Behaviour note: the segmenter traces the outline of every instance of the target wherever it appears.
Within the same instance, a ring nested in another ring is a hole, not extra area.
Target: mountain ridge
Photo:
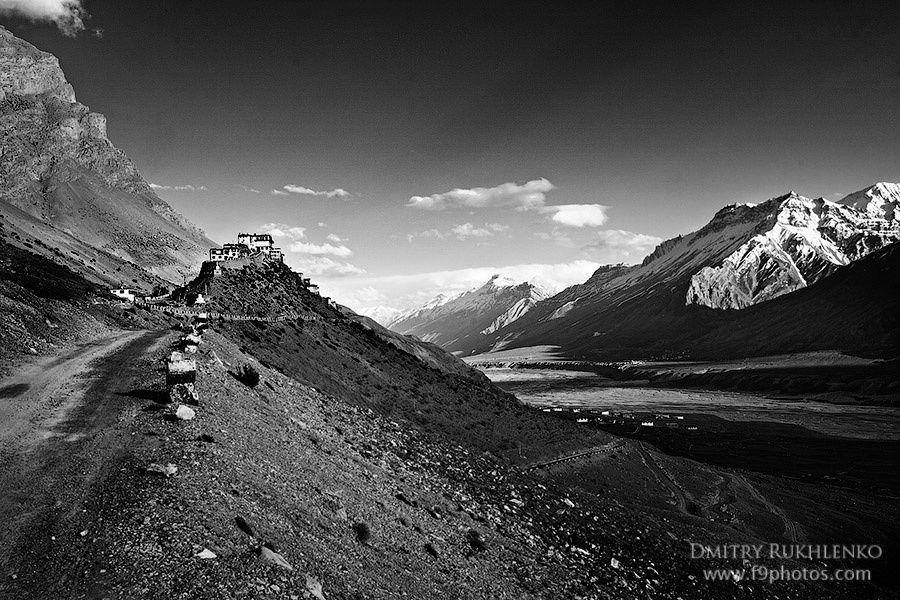
[[[389,329],[405,335],[413,335],[422,340],[434,343],[452,352],[459,347],[491,333],[519,319],[540,301],[548,297],[550,293],[544,286],[531,282],[521,282],[496,273],[484,284],[471,290],[454,295],[440,294],[422,306],[402,314],[389,323]]]
[[[847,204],[807,198],[792,192],[754,205],[732,204],[721,208],[707,224],[694,232],[664,241],[638,266],[603,266],[585,283],[572,286],[543,301],[517,321],[494,332],[478,346],[461,349],[464,355],[532,345],[559,345],[571,355],[611,358],[642,357],[643,347],[658,356],[679,357],[689,350],[683,347],[661,347],[653,331],[653,325],[666,332],[674,327],[702,327],[697,308],[717,312],[745,309],[795,291],[828,277],[842,267],[900,239],[900,226],[892,209],[897,204],[891,194],[897,185],[881,183],[847,196]],[[866,213],[855,207],[864,199]]]

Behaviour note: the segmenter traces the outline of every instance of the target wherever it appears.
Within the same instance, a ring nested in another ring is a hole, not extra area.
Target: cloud
[[[328,240],[335,243],[342,243],[344,240],[335,234],[334,233],[330,233],[326,238]]]
[[[469,222],[457,225],[448,231],[442,231],[433,228],[419,232],[410,233],[406,235],[407,241],[411,243],[415,239],[419,238],[426,239],[445,239],[455,237],[460,240],[464,240],[470,238],[485,238],[509,230],[509,226],[504,225],[497,223],[487,223],[482,227],[477,227]],[[397,239],[396,235],[393,239]]]
[[[258,229],[263,232],[271,235],[277,238],[290,238],[295,240],[305,238],[306,227],[292,226],[281,223],[273,223],[262,224]]]
[[[632,264],[639,262],[662,242],[662,238],[623,230],[603,230],[597,232],[594,242],[585,247],[587,255],[595,259],[599,259],[607,263],[617,263],[621,262]]]
[[[292,257],[288,259],[289,264],[296,270],[305,274],[313,276],[342,278],[353,275],[360,275],[365,274],[364,270],[349,263],[335,260],[326,256],[307,255],[303,255],[298,257]]]
[[[517,281],[533,281],[553,290],[560,290],[576,283],[584,283],[601,264],[590,260],[576,260],[568,263],[546,264],[525,264],[505,266],[491,266],[405,275],[352,277],[330,281],[320,281],[321,288],[339,302],[354,309],[380,304],[403,310],[420,306],[440,293],[456,294],[484,285],[494,274],[500,274]]]
[[[609,207],[599,204],[568,204],[564,205],[547,206],[539,209],[544,213],[552,214],[551,220],[562,225],[572,227],[597,227],[603,225],[607,219],[606,211]]]
[[[86,29],[83,21],[91,17],[83,8],[81,0],[0,0],[0,15],[23,17],[33,21],[37,21],[54,23],[63,35],[74,37]],[[102,34],[102,30],[93,30],[99,38]]]
[[[238,186],[243,190],[247,192],[257,194],[261,193],[261,191],[257,189],[252,188],[242,185]]]
[[[343,245],[339,245],[335,246],[329,243],[321,244],[317,244],[305,242],[294,242],[289,245],[289,251],[302,254],[315,255],[330,255],[340,257],[348,257],[353,254],[352,250]]]
[[[411,243],[414,239],[419,238],[423,238],[444,239],[447,235],[436,229],[429,229],[421,232],[406,234],[407,241]]]
[[[544,178],[529,181],[521,185],[514,183],[506,183],[490,188],[479,187],[468,189],[454,189],[448,192],[426,196],[412,196],[406,206],[426,210],[443,210],[449,207],[485,208],[490,207],[512,207],[518,210],[526,210],[544,205],[545,199],[545,194],[554,188],[553,184]]]
[[[272,195],[280,195],[285,196],[289,195],[288,192],[282,190],[274,189],[269,193]]]
[[[494,234],[491,230],[484,228],[477,228],[468,222],[452,228],[451,231],[460,240],[473,237],[484,238]]]
[[[162,185],[151,183],[150,187],[155,190],[184,191],[207,191],[208,188],[204,185],[199,186],[189,185]]]
[[[341,188],[336,188],[330,191],[319,191],[298,185],[288,184],[289,185],[284,185],[282,189],[286,192],[304,195],[318,196],[330,198],[338,197],[343,198],[349,197],[352,194]],[[276,193],[274,189],[272,193]]]

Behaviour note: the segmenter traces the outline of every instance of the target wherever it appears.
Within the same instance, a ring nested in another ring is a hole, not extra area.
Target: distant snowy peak
[[[741,309],[804,287],[830,274],[836,269],[900,239],[900,223],[897,219],[900,188],[897,184],[881,183],[851,195],[839,202],[802,197],[794,192],[755,206],[733,205],[719,211],[710,224],[697,232],[696,236],[730,226],[738,219],[750,227],[737,247],[722,260],[704,267],[692,277],[686,299],[686,304],[696,304],[722,309]]]
[[[894,183],[881,182],[863,190],[851,194],[839,201],[839,204],[849,207],[866,214],[871,218],[889,221],[900,221],[900,184]]]
[[[359,310],[359,314],[369,317],[381,325],[387,327],[402,314],[403,314],[401,310],[392,307],[380,306],[377,306],[364,308]]]
[[[526,296],[520,299],[502,314],[495,319],[489,326],[481,331],[481,333],[487,335],[517,320],[523,316],[540,301],[549,297],[553,294],[545,288],[534,284],[521,284],[529,287]]]
[[[520,318],[539,302],[555,293],[550,286],[519,280],[499,273],[489,278],[484,284],[453,296],[446,294],[441,294],[423,306],[407,312],[393,320],[389,327],[398,333],[414,335],[421,339],[433,342],[451,351],[456,350],[458,346],[492,332]]]

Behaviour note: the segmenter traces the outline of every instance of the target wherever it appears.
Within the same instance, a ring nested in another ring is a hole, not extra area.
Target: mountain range
[[[511,324],[524,315],[539,302],[549,297],[552,293],[546,288],[536,283],[519,281],[497,274],[492,277],[483,285],[475,289],[455,295],[440,294],[421,307],[402,313],[385,324],[390,330],[406,335],[412,335],[424,341],[436,344],[451,352],[463,350],[481,342],[496,331]]]
[[[757,204],[731,204],[718,211],[707,225],[692,233],[664,241],[639,265],[610,265],[599,268],[585,283],[572,286],[553,296],[535,299],[521,315],[485,326],[483,321],[466,323],[461,312],[451,333],[446,324],[455,304],[449,302],[390,324],[392,329],[425,337],[449,350],[464,355],[538,345],[557,345],[569,357],[596,358],[678,357],[716,349],[716,345],[701,341],[707,327],[737,319],[734,314],[791,294],[827,278],[873,252],[886,248],[900,239],[900,184],[878,183],[835,202],[823,198],[811,199],[792,192]],[[804,348],[831,349],[841,341],[821,330],[821,344],[805,336]],[[758,329],[758,340],[743,339],[757,349],[779,350],[763,340],[776,333]],[[843,341],[843,348],[865,349],[866,339],[851,336]],[[890,253],[879,263],[868,266],[874,270],[892,269],[895,262]],[[844,296],[840,305],[834,305],[835,315],[855,309]],[[720,346],[728,345],[729,331],[720,331]],[[885,310],[876,305],[871,308],[879,314]],[[748,328],[746,315],[738,319]],[[730,353],[740,355],[740,349],[732,347]],[[497,309],[510,310],[508,302]],[[852,280],[861,280],[857,270]],[[792,345],[785,339],[785,351]]]
[[[56,58],[0,27],[0,215],[5,220],[10,242],[67,266],[94,282],[116,286],[143,287],[182,282],[184,276],[195,272],[210,246],[216,246],[203,232],[159,198],[139,173],[134,163],[107,139],[106,117],[79,103]]]

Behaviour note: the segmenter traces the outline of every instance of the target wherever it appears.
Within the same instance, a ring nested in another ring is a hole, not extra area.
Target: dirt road
[[[150,353],[159,348],[168,331],[125,331],[115,335],[91,341],[56,357],[39,360],[0,382],[0,578],[15,578],[15,569],[22,564],[21,547],[33,541],[37,548],[51,541],[47,524],[64,522],[80,511],[79,507],[89,488],[101,475],[110,458],[128,441],[114,425],[130,411],[136,411],[142,392],[136,389],[153,369]]]

